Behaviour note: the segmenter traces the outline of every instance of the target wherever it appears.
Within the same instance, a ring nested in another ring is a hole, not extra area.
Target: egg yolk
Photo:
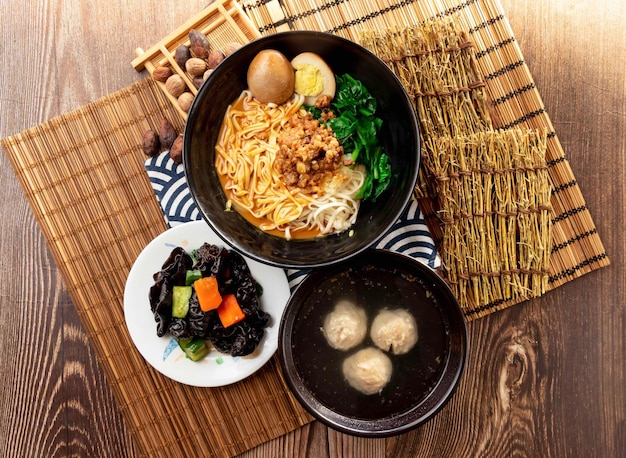
[[[315,96],[320,94],[324,87],[324,78],[320,69],[313,65],[306,63],[302,64],[295,65],[296,72],[295,73],[295,92],[305,96]]]

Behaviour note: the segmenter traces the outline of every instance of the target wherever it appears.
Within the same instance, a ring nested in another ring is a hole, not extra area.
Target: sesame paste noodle
[[[227,210],[233,208],[249,221],[264,231],[287,238],[308,238],[345,231],[355,222],[361,201],[355,197],[365,181],[366,173],[364,166],[356,165],[344,160],[343,151],[331,130],[320,125],[313,135],[303,134],[301,129],[318,125],[302,107],[305,98],[297,93],[288,101],[280,105],[259,103],[248,90],[244,90],[238,99],[227,108],[216,146],[216,169],[227,198]],[[307,145],[301,146],[303,141],[317,142],[315,146]],[[311,155],[305,161],[303,151],[307,149]],[[335,146],[327,149],[326,144]]]

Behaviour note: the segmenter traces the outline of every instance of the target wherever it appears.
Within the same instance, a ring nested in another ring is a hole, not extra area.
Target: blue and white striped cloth
[[[167,152],[150,158],[146,160],[144,164],[154,192],[163,212],[168,227],[172,227],[182,223],[201,219],[201,216],[195,204],[188,188],[184,172],[184,168],[182,164],[176,164],[170,157],[169,153]]]
[[[153,189],[163,212],[168,227],[172,227],[185,222],[202,219],[188,188],[182,164],[177,164],[171,160],[169,153],[166,152],[146,160],[144,164]],[[433,268],[439,266],[440,262],[431,236],[416,201],[412,200],[398,220],[386,234],[378,241],[375,247],[401,253],[414,258]],[[290,270],[286,271],[291,289],[299,284],[307,274],[307,270]]]

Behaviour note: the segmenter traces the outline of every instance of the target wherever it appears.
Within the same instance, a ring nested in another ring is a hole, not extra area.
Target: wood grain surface
[[[245,457],[291,456],[302,457],[368,456],[533,457],[626,456],[626,322],[624,254],[626,250],[624,233],[626,157],[626,4],[618,0],[501,0],[506,13],[584,195],[612,264],[558,288],[546,295],[469,323],[470,355],[467,370],[454,397],[434,419],[414,432],[387,439],[361,439],[338,433],[316,422],[245,453]],[[4,151],[0,157],[0,455],[11,457],[133,457],[138,455],[76,312]],[[208,1],[136,0],[129,2],[117,0],[16,2],[0,0],[0,50],[6,61],[0,77],[0,137],[9,136],[116,91],[143,77],[131,67],[134,48],[154,43],[204,6]]]

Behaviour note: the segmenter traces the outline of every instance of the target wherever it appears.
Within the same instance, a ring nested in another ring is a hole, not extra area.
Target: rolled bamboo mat
[[[311,29],[335,34],[359,42],[362,35],[372,30],[380,31],[417,25],[431,21],[454,19],[473,41],[478,70],[482,76],[491,121],[495,129],[523,128],[546,132],[547,141],[545,158],[551,185],[552,246],[547,290],[553,289],[573,279],[609,264],[609,260],[583,196],[505,14],[498,0],[374,0],[370,1],[350,0],[287,2],[276,0],[240,0],[241,6],[263,35],[290,30],[302,30]],[[520,302],[519,300],[494,301],[465,311],[468,320],[478,318]],[[420,199],[420,205],[429,226],[435,227],[436,210],[430,199]],[[432,235],[437,236],[440,231],[434,230]]]
[[[134,347],[124,322],[123,295],[127,275],[137,256],[152,239],[166,229],[163,213],[156,200],[143,165],[141,142],[143,132],[149,128],[157,128],[164,115],[181,129],[181,121],[172,105],[152,79],[146,78],[122,90],[14,136],[2,140],[2,144],[18,177],[61,273],[128,426],[142,455],[159,456],[232,456],[299,427],[312,420],[290,394],[284,382],[275,358],[250,378],[235,384],[219,388],[195,388],[172,381],[151,368]]]

